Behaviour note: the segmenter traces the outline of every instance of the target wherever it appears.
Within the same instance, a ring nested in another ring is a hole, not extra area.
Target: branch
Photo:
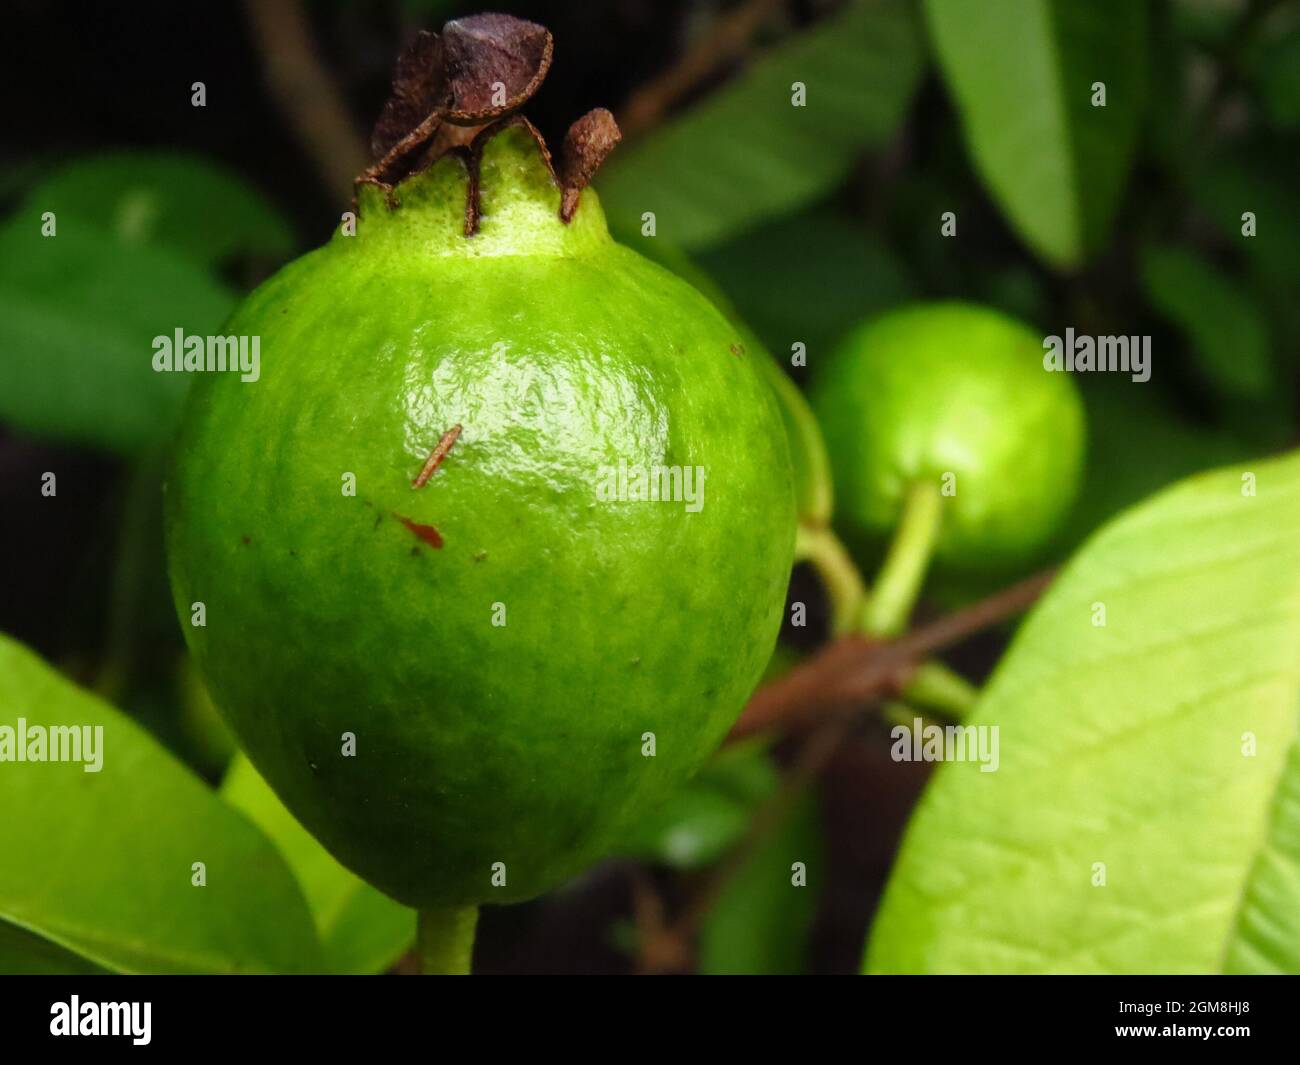
[[[269,89],[304,150],[309,154],[329,192],[341,200],[351,198],[354,179],[368,164],[368,154],[334,81],[315,49],[308,21],[300,0],[245,0],[245,9]]]
[[[728,738],[732,742],[758,732],[806,727],[832,712],[898,693],[924,659],[1028,608],[1041,595],[1056,574],[1048,570],[889,642],[875,642],[855,634],[838,640],[754,694]]]
[[[735,10],[719,17],[711,31],[684,54],[678,63],[639,89],[629,98],[618,118],[618,125],[626,137],[644,132],[658,123],[669,110],[723,64],[743,54],[748,48],[753,37],[766,21],[784,6],[785,0],[751,0]]]

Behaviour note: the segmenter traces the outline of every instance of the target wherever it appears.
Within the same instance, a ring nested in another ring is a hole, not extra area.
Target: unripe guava
[[[453,152],[388,190],[362,186],[355,237],[341,234],[276,274],[248,298],[225,332],[260,338],[260,380],[206,374],[195,384],[167,493],[167,531],[174,597],[190,647],[239,742],[284,802],[342,863],[406,905],[425,907],[514,901],[539,894],[581,870],[680,785],[721,741],[759,677],[775,643],[792,556],[795,520],[790,460],[779,412],[734,327],[690,286],[610,239],[597,197],[589,188],[561,220],[562,192],[529,126],[511,123],[479,134],[469,157]],[[636,478],[664,467],[677,482],[677,500],[638,501]],[[413,488],[441,441],[445,454],[425,483]],[[206,625],[191,626],[192,603],[205,603]]]
[[[879,541],[895,527],[908,487],[922,481],[938,485],[945,496],[935,555],[958,568],[997,570],[1022,562],[1044,546],[1076,498],[1084,455],[1085,427],[1082,403],[1071,377],[1044,369],[1042,338],[1022,324],[995,310],[969,304],[949,302],[908,306],[864,324],[847,337],[814,379],[811,398],[830,451],[840,521],[852,539]]]

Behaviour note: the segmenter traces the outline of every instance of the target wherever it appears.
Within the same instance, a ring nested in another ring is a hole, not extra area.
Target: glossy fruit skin
[[[366,192],[357,229],[287,267],[251,295],[225,331],[261,336],[261,380],[205,375],[196,382],[167,492],[167,530],[174,597],[189,644],[237,738],[284,802],[341,862],[402,903],[422,907],[517,901],[550,889],[601,856],[638,816],[673,792],[720,742],[761,674],[776,639],[791,562],[795,521],[790,459],[775,402],[725,319],[690,286],[609,239],[596,196],[588,189],[571,225],[558,221],[559,193],[530,138],[507,129],[483,152],[481,231],[464,238],[465,165],[453,157],[399,186],[396,210]],[[681,502],[602,501],[598,485],[620,463],[705,468],[703,507],[691,514]],[[464,429],[436,474],[418,491],[411,484],[440,435],[456,423]],[[402,519],[437,528],[444,546],[435,549]],[[190,626],[192,602],[206,603],[206,627]],[[356,757],[341,756],[344,732],[356,735]],[[342,495],[343,474],[356,474],[356,497]]]
[[[864,324],[848,337],[814,379],[811,398],[830,450],[840,521],[850,538],[879,542],[893,531],[908,485],[924,479],[941,485],[945,473],[955,474],[955,493],[945,499],[936,555],[958,569],[998,570],[1024,562],[1044,546],[1076,498],[1085,451],[1085,421],[1078,389],[1068,374],[1044,370],[1042,337],[1002,313],[972,304],[945,302],[907,306]]]

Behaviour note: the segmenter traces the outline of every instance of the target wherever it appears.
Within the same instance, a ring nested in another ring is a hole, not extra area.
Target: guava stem
[[[936,542],[942,517],[942,500],[938,485],[931,481],[913,483],[907,492],[895,535],[862,614],[861,628],[865,635],[878,638],[895,636],[904,631],[920,591]]]
[[[476,906],[459,907],[422,909],[418,911],[416,949],[420,972],[424,975],[470,975],[472,956],[479,910]]]
[[[956,720],[961,720],[969,713],[978,698],[979,690],[962,676],[938,661],[926,661],[918,667],[902,690],[902,696],[909,702],[925,708],[939,711]]]
[[[796,536],[795,556],[798,561],[807,560],[816,570],[830,600],[832,616],[830,633],[836,638],[852,631],[861,614],[867,593],[865,584],[858,568],[841,541],[829,527],[821,526],[814,527],[800,523]]]

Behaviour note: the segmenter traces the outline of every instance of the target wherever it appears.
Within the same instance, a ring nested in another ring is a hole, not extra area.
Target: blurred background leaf
[[[292,252],[295,242],[288,224],[254,188],[228,169],[198,157],[162,152],[115,152],[79,160],[63,167],[35,186],[27,195],[27,208],[34,213],[53,212],[61,229],[75,219],[77,229],[94,228],[126,245],[148,245],[173,249],[201,266],[218,267],[240,254],[251,254],[278,260]]]
[[[24,212],[0,228],[0,379],[0,419],[35,438],[96,446],[121,453],[138,453],[170,436],[190,381],[186,374],[153,372],[153,338],[180,330],[201,336],[216,334],[237,298],[201,266],[172,250],[144,245],[127,245],[99,228],[78,225],[74,217],[62,222],[55,237],[42,237],[39,217]]]
[[[0,778],[0,906],[0,923],[7,923],[114,971],[166,973],[311,972],[321,969],[320,950],[307,907],[289,869],[268,840],[125,716],[66,680],[20,644],[0,636],[0,706],[6,726],[16,728],[19,717],[32,726],[101,726],[102,767],[87,773],[80,762],[6,763]],[[206,866],[206,886],[191,885],[195,861]],[[32,965],[56,964],[58,955],[42,953]],[[5,937],[11,950],[18,937]]]
[[[1209,384],[1231,397],[1260,400],[1276,387],[1264,314],[1248,291],[1197,254],[1175,247],[1150,247],[1144,252],[1141,275],[1147,296],[1153,308],[1180,328],[1186,335],[1199,368]]]
[[[636,247],[643,212],[654,211],[658,235],[689,251],[711,246],[768,218],[794,211],[825,195],[846,176],[863,149],[879,146],[897,131],[923,70],[920,37],[912,5],[901,0],[852,0],[845,9],[756,59],[749,69],[669,124],[619,149],[596,182],[614,228]],[[792,86],[798,81],[806,86],[806,106],[792,107]]]
[[[753,740],[721,749],[693,779],[659,809],[654,817],[641,822],[635,835],[622,842],[618,852],[680,869],[696,869],[715,862],[742,837],[757,807],[775,792],[778,777],[763,740]]]
[[[816,801],[806,794],[787,811],[779,828],[756,847],[714,903],[700,932],[698,971],[707,974],[798,974],[806,971],[810,931],[825,873],[822,836]],[[803,864],[804,884],[796,886],[794,864]]]
[[[1144,92],[1146,5],[1128,0],[1097,0],[1084,4],[1063,0],[924,0],[930,34],[947,83],[956,103],[972,159],[1014,228],[1030,247],[1056,267],[1075,268],[1104,242],[1128,175]],[[1093,85],[1104,82],[1106,106],[1092,106]]]
[[[909,299],[914,289],[907,266],[877,237],[872,236],[857,219],[829,209],[819,209],[773,222],[698,254],[698,262],[726,294],[738,314],[778,358],[789,364],[792,343],[804,343],[809,360],[824,358],[843,333],[863,319]]]
[[[28,193],[23,207],[0,228],[0,406],[0,418],[36,438],[95,446],[126,454],[137,454],[169,438],[190,380],[183,374],[156,373],[151,364],[155,336],[173,336],[176,329],[203,336],[216,334],[238,297],[213,271],[244,255],[271,261],[285,256],[294,245],[287,225],[255,191],[226,170],[194,158],[157,153],[117,153],[68,164]],[[43,235],[52,214],[53,235]]]

